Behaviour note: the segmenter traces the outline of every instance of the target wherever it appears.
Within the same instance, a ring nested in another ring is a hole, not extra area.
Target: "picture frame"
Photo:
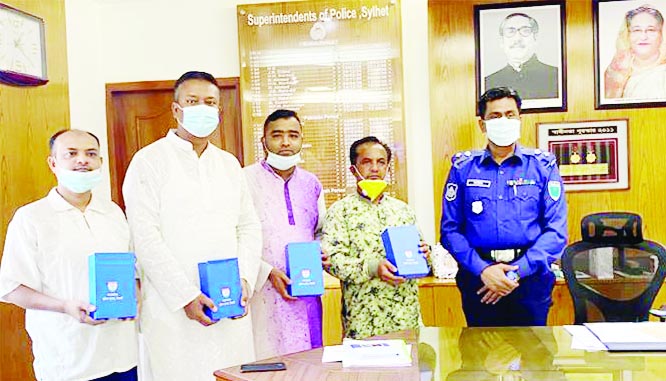
[[[619,120],[537,123],[538,148],[555,155],[564,186],[566,191],[605,190],[614,190],[629,189],[628,119]]]
[[[504,4],[483,4],[474,6],[475,62],[477,99],[487,90],[493,87],[506,86],[514,88],[522,98],[522,113],[556,112],[567,111],[566,76],[566,41],[565,34],[566,16],[565,1],[533,1]]]
[[[593,0],[593,11],[595,91],[595,109],[606,109],[654,107],[666,107],[666,62],[666,54],[659,43],[664,37],[663,23],[659,27],[658,14],[663,19],[666,15],[666,2],[651,2],[648,6],[644,0]]]

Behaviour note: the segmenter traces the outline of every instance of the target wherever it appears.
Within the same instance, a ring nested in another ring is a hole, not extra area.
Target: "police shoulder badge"
[[[454,183],[448,183],[446,186],[445,199],[450,202],[455,200],[457,196],[457,193],[458,185]]]
[[[558,201],[561,196],[562,191],[561,188],[561,183],[558,181],[549,181],[547,186],[548,188],[548,193],[551,198],[555,201]]]

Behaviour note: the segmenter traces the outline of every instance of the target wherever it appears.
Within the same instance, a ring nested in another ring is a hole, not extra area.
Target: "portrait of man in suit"
[[[539,25],[536,19],[524,13],[517,12],[507,15],[500,25],[499,32],[500,43],[506,57],[506,66],[499,70],[485,77],[485,89],[497,87],[510,87],[514,89],[524,98],[531,99],[554,98],[558,97],[558,68],[541,62],[537,56],[536,49],[538,43]]]
[[[530,108],[536,111],[554,111],[566,109],[566,87],[565,40],[564,31],[565,13],[563,3],[552,3],[525,6],[524,4],[481,4],[475,6],[475,23],[477,90],[478,96],[491,88],[508,87],[516,90],[523,101],[522,109],[529,112]]]

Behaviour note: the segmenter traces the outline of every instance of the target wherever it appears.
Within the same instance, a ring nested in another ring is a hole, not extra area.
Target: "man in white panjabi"
[[[161,381],[214,380],[213,372],[218,369],[254,360],[251,318],[244,317],[213,322],[204,313],[204,308],[215,308],[214,302],[201,293],[197,264],[204,261],[238,257],[244,299],[241,304],[246,305],[251,292],[250,286],[255,284],[261,256],[261,228],[239,161],[232,155],[208,143],[208,138],[218,127],[220,94],[214,77],[204,72],[187,72],[176,81],[174,102],[171,110],[179,126],[165,137],[138,151],[130,163],[123,185],[123,194],[137,257],[143,271],[143,298],[141,325],[153,378]]]
[[[96,307],[88,303],[88,256],[96,252],[128,252],[131,245],[129,228],[121,209],[114,203],[94,195],[90,192],[102,180],[98,138],[89,132],[77,130],[63,130],[53,135],[50,140],[49,167],[58,179],[58,185],[50,191],[46,197],[19,208],[9,224],[0,269],[0,300],[25,308],[26,329],[31,338],[36,379],[42,381],[137,381],[137,335],[135,321],[94,320],[89,315]]]

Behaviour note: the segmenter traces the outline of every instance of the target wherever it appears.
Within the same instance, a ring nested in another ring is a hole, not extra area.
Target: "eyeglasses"
[[[528,26],[522,26],[524,27],[517,28],[511,27],[503,29],[502,35],[509,38],[515,36],[518,32],[521,36],[526,37],[531,36],[533,32],[532,27]]]
[[[660,30],[656,28],[650,27],[643,29],[644,28],[634,27],[636,28],[632,28],[629,30],[630,34],[635,35],[639,35],[645,34],[649,37],[655,37],[660,31]]]

